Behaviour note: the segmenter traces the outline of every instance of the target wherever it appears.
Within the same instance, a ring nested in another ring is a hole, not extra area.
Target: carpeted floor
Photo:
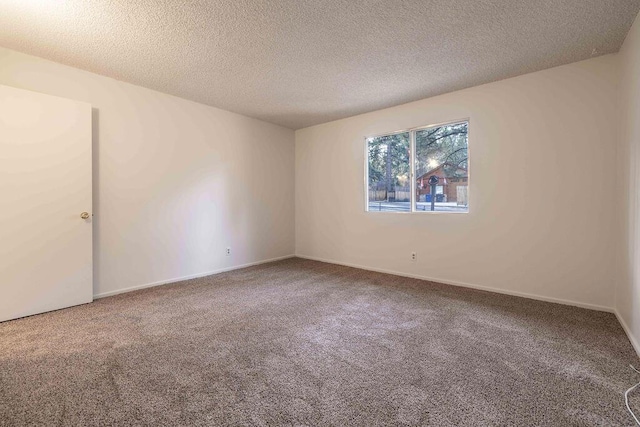
[[[98,300],[94,303],[0,324],[0,425],[227,425],[366,426],[403,425],[462,426],[591,426],[634,425],[624,406],[623,392],[640,379],[627,365],[640,363],[618,322],[612,314],[437,284],[300,259],[293,259]],[[634,397],[633,405],[640,409],[640,397]]]

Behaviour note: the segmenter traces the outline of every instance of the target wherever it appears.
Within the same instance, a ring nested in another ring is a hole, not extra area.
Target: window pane
[[[416,208],[417,212],[428,211],[468,212],[468,186],[469,182],[468,169],[468,122],[463,122],[424,129],[416,131],[416,157],[415,161],[416,181]]]
[[[410,134],[407,132],[398,134],[376,137],[367,139],[368,157],[368,211],[382,211],[407,212],[411,211],[410,152]]]

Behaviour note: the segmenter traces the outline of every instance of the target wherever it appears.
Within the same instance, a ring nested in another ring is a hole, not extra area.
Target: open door
[[[84,103],[0,85],[0,321],[12,319],[92,301],[92,152],[91,105]]]

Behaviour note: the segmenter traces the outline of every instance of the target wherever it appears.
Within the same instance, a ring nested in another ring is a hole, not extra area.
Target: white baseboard
[[[479,290],[520,297],[572,306],[611,313],[615,313],[614,308],[592,304],[532,294],[473,284],[413,274],[390,270],[381,269],[372,267],[342,262],[299,254],[296,254],[295,257],[333,264],[341,265],[371,271],[418,279],[450,285],[464,287]]]
[[[197,278],[218,274],[224,272],[246,268],[252,266],[278,261],[295,257],[294,254],[254,262],[215,270],[171,279],[158,281],[154,282],[125,288],[101,293],[94,295],[94,299],[98,299],[115,295],[147,288],[152,287],[159,286],[182,281]]]
[[[623,318],[618,312],[617,310],[614,312],[619,322],[623,328],[627,336],[638,356],[639,358],[640,356],[640,344],[633,336],[629,327]]]

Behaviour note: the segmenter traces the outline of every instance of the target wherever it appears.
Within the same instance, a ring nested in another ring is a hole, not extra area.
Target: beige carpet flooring
[[[90,304],[0,324],[0,426],[51,425],[316,426],[630,426],[634,423],[624,406],[623,392],[640,379],[627,365],[640,363],[616,318],[612,314],[455,287],[300,259],[292,259],[102,299]],[[632,403],[640,413],[640,397],[633,396]]]

